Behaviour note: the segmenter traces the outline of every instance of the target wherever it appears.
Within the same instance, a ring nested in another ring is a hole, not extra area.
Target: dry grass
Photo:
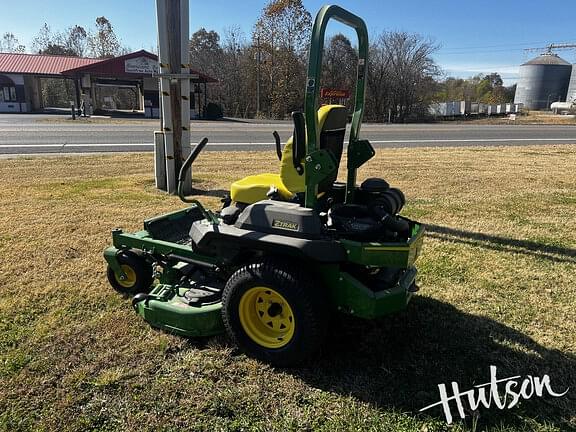
[[[240,355],[224,336],[204,341],[190,341],[150,329],[106,283],[101,252],[109,244],[111,228],[139,229],[143,218],[182,207],[177,199],[154,190],[151,155],[143,155],[1,160],[0,221],[0,430],[256,430],[377,430],[398,431],[466,430],[477,426],[477,430],[567,430],[576,428],[576,289],[576,175],[576,146],[415,149],[380,150],[359,177],[381,176],[405,191],[409,204],[403,213],[432,225],[420,263],[421,293],[403,314],[369,323],[348,319],[333,324],[331,340],[323,357],[307,369],[277,370]],[[489,365],[498,365],[500,376],[549,374],[555,388],[572,387],[565,398],[532,399],[511,410],[483,410],[448,429],[439,410],[418,414],[418,409],[438,399],[436,384],[457,381],[463,389],[487,380]],[[277,170],[273,153],[214,153],[201,155],[193,172],[199,188],[225,190],[232,180],[256,172]],[[217,209],[218,198],[203,195],[202,200]]]
[[[527,111],[521,115],[517,115],[515,120],[510,120],[508,116],[500,117],[480,117],[476,119],[472,118],[465,122],[471,121],[475,124],[507,124],[530,125],[561,125],[576,126],[576,117],[573,115],[557,115],[544,111]]]
[[[100,117],[96,116],[88,117],[77,116],[75,120],[70,117],[66,118],[61,116],[55,116],[53,117],[45,117],[37,120],[38,123],[63,124],[77,125],[80,124],[97,124],[128,125],[148,125],[152,123],[156,124],[160,123],[158,119],[146,119],[142,117],[124,118],[119,117],[115,118],[107,117],[104,116]]]

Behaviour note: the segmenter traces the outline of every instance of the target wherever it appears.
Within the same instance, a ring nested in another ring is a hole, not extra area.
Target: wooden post
[[[79,78],[75,77],[77,78],[74,78],[75,96],[76,102],[76,106],[78,109],[81,105],[80,85]]]
[[[157,188],[163,190],[167,190],[166,181],[166,163],[165,154],[164,133],[160,131],[154,131],[155,157],[155,183]]]
[[[190,79],[179,79],[180,89],[179,98],[181,119],[180,120],[181,136],[180,140],[181,146],[180,150],[181,154],[180,166],[189,155],[191,151],[190,140]],[[189,46],[190,42],[189,31],[189,0],[180,0],[180,12],[179,16],[180,20],[180,36],[179,67],[178,72],[184,76],[190,74],[190,53]],[[183,186],[183,191],[186,196],[192,193],[191,175],[191,168],[186,175]]]
[[[162,119],[162,128],[164,143],[166,190],[170,193],[177,194],[177,176],[184,160],[190,152],[190,134],[189,130],[190,114],[190,84],[188,76],[190,71],[189,58],[189,5],[188,0],[157,0],[158,41],[159,45],[159,66]],[[185,193],[189,193],[191,189],[191,183],[188,179],[185,184]],[[157,185],[164,184],[158,176],[163,174],[157,169]]]

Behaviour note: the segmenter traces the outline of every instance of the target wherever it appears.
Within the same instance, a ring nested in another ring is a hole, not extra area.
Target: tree
[[[380,44],[374,43],[370,45],[368,59],[368,73],[366,79],[366,117],[372,120],[383,121],[387,118],[389,109],[392,84],[390,77],[390,60],[386,52]]]
[[[496,104],[512,102],[514,98],[515,90],[515,85],[510,87],[504,87],[502,78],[498,73],[494,72],[487,75],[479,74],[467,79],[448,78],[439,84],[440,89],[435,99],[442,101],[455,101],[462,100],[475,101],[490,104]]]
[[[215,77],[219,75],[219,69],[223,52],[220,46],[220,37],[218,33],[212,30],[208,31],[203,27],[192,34],[190,41],[190,58],[192,67],[199,69],[203,72]]]
[[[261,83],[262,99],[262,108],[268,111],[274,118],[283,118],[290,111],[302,108],[303,103],[305,74],[306,50],[309,42],[312,23],[311,15],[305,8],[301,0],[271,0],[264,8],[260,17],[255,25],[252,37],[254,45],[259,45],[264,54],[264,61],[262,65],[263,79]]]
[[[237,27],[232,27],[225,30],[224,40],[222,45],[223,55],[222,53],[221,73],[218,86],[221,91],[219,100],[226,112],[230,115],[236,117],[240,116],[244,117],[255,114],[256,83],[254,78],[256,77],[256,58],[242,31]]]
[[[25,52],[25,46],[20,44],[18,40],[13,33],[8,32],[4,33],[0,42],[0,52],[13,53],[21,53]]]
[[[33,40],[32,47],[33,51],[37,53],[41,53],[45,50],[51,45],[58,45],[57,36],[52,33],[50,26],[45,22]]]
[[[106,17],[103,16],[96,18],[95,31],[88,36],[88,44],[92,56],[96,58],[111,58],[119,55],[122,51],[121,45],[110,21]]]
[[[403,32],[384,32],[378,36],[370,48],[368,75],[368,118],[383,120],[389,114],[391,121],[402,122],[408,118],[423,115],[436,90],[435,78],[439,75],[439,69],[431,57],[438,47],[431,41],[419,35]]]
[[[76,25],[71,27],[67,31],[65,45],[67,50],[74,53],[73,55],[80,57],[84,57],[88,51],[88,33],[82,26]]]
[[[39,51],[39,54],[51,55],[62,56],[77,56],[76,52],[62,45],[50,43],[47,47]]]
[[[262,38],[262,42],[268,43],[272,48],[279,47],[284,48],[299,53],[306,51],[308,46],[312,23],[311,15],[305,8],[301,0],[271,0],[264,8],[261,15],[256,24],[255,29],[255,33]]]
[[[82,39],[83,37],[85,46],[86,32],[82,27],[78,26],[70,27],[66,33],[57,32],[53,32],[46,22],[33,40],[33,47],[34,51],[40,54],[66,56],[83,56],[86,48],[82,46]]]
[[[325,49],[323,60],[323,84],[328,87],[351,89],[355,84],[358,56],[349,39],[342,34],[339,33],[331,37],[328,45]]]

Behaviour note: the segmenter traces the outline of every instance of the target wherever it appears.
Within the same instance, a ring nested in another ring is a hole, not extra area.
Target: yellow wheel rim
[[[255,287],[249,289],[241,298],[239,304],[239,317],[241,325],[248,336],[256,343],[267,348],[279,348],[284,346],[290,342],[294,335],[295,325],[294,314],[289,304],[284,297],[274,290],[266,287]]]
[[[132,288],[136,283],[137,278],[136,277],[136,273],[133,269],[133,268],[123,263],[120,267],[125,274],[126,278],[122,280],[115,273],[115,278],[119,285],[120,285],[124,288]]]

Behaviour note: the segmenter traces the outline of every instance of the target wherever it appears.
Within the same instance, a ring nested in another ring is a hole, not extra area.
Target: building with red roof
[[[159,110],[158,78],[154,76],[158,70],[158,57],[143,50],[110,59],[100,59],[15,53],[0,53],[0,112],[35,112],[44,109],[42,94],[42,79],[49,77],[74,81],[76,108],[82,104],[91,111],[116,109],[114,99],[111,95],[113,90],[127,88],[135,92],[138,106],[132,107],[134,111],[141,111],[150,117],[158,117]],[[206,85],[218,81],[198,71],[191,70],[192,77],[191,110],[193,116],[198,116],[206,105]]]

